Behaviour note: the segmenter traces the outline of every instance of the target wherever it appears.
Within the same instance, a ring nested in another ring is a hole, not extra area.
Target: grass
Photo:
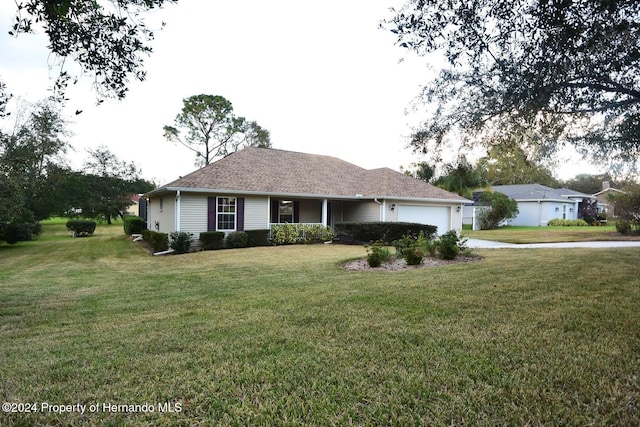
[[[498,241],[509,243],[523,244],[528,243],[548,243],[565,242],[588,241],[603,241],[639,239],[639,237],[623,236],[617,233],[614,225],[606,225],[608,226],[590,227],[570,227],[554,226],[536,227],[514,226],[507,226],[494,230],[478,230],[474,231],[468,228],[463,229],[464,237]]]
[[[431,269],[389,273],[344,271],[340,262],[366,255],[363,247],[332,245],[290,246],[203,252],[171,257],[152,257],[123,235],[121,226],[99,226],[94,237],[72,239],[61,224],[47,224],[39,241],[0,246],[0,401],[100,405],[96,413],[0,413],[0,425],[601,425],[640,425],[640,376],[640,249],[502,250],[480,251],[485,260]],[[137,405],[154,404],[155,412],[110,411],[102,404]],[[160,413],[157,404],[173,404],[180,412]]]

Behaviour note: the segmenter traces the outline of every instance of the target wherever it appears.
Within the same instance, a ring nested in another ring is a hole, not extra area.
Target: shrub
[[[247,234],[243,231],[236,231],[228,234],[225,240],[225,246],[228,248],[242,248],[247,247],[248,238]]]
[[[284,223],[282,224],[274,224],[271,230],[272,238],[272,242],[276,245],[281,245],[294,244],[298,242],[298,230],[295,224]]]
[[[616,223],[616,231],[621,234],[624,235],[631,234],[631,225],[629,221],[625,220],[618,220]]]
[[[69,220],[66,224],[67,229],[73,232],[73,237],[82,237],[91,235],[94,233],[96,226],[96,222],[88,220]]]
[[[566,219],[556,218],[548,221],[547,226],[589,226],[590,224],[586,221],[583,219],[578,219],[572,220]]]
[[[201,232],[199,236],[199,240],[201,241],[204,250],[215,250],[222,249],[224,244],[225,233],[217,231],[210,231],[208,232]]]
[[[250,247],[263,246],[267,246],[270,244],[269,239],[270,229],[259,229],[257,230],[246,230],[245,233],[247,236],[247,246]]]
[[[193,234],[188,232],[182,231],[170,233],[170,246],[177,254],[181,254],[185,253],[189,251],[191,247],[191,241]]]
[[[123,220],[123,226],[125,234],[129,235],[142,233],[142,230],[146,229],[146,222],[143,218],[136,216],[125,216]]]
[[[394,241],[393,243],[396,249],[396,255],[400,256],[405,259],[408,265],[419,265],[423,261],[425,253],[423,247],[426,239],[421,231],[418,236],[408,235],[404,235],[399,239]]]
[[[618,224],[616,225],[617,229],[619,228],[625,232],[622,234],[636,234],[640,235],[640,186],[634,189],[630,189],[627,193],[619,194],[614,198],[615,210],[616,214],[619,218]]]
[[[406,248],[403,251],[403,256],[406,261],[408,265],[417,265],[421,264],[424,258],[424,253],[421,249],[416,246],[412,247]]]
[[[367,261],[370,267],[378,267],[384,262],[390,259],[390,253],[388,248],[384,246],[382,242],[377,241],[372,244],[365,246],[367,251]]]
[[[344,222],[335,225],[335,232],[341,241],[347,243],[367,243],[373,241],[379,240],[385,243],[391,243],[402,238],[405,234],[417,237],[421,230],[427,238],[433,238],[437,230],[437,226],[414,223],[407,223],[399,222],[395,223],[385,222]]]
[[[5,225],[4,228],[0,228],[0,241],[3,240],[10,244],[14,244],[20,241],[28,241],[32,240],[33,236],[41,234],[42,227],[39,222],[23,222],[25,223],[9,224]]]
[[[450,230],[442,235],[439,239],[438,250],[440,254],[441,258],[448,260],[452,260],[456,258],[461,249],[459,246],[460,238],[455,230]]]
[[[164,233],[154,232],[156,231],[147,230],[143,235],[144,240],[150,245],[154,253],[157,252],[167,251],[169,247],[168,234]]]
[[[305,243],[319,243],[333,240],[335,236],[334,232],[330,227],[326,227],[319,224],[301,224],[298,228],[298,239],[303,241]]]
[[[519,211],[515,200],[499,192],[485,191],[480,197],[480,202],[483,206],[477,210],[477,215],[481,230],[496,229],[506,221],[516,217]]]

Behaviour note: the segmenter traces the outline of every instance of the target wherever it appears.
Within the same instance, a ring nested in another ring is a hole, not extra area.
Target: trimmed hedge
[[[143,218],[136,216],[125,216],[123,220],[123,225],[125,234],[129,235],[142,233],[142,230],[146,229],[146,222]]]
[[[93,234],[97,225],[95,221],[85,220],[69,220],[66,224],[67,229],[73,232],[73,237],[83,237],[88,236]]]
[[[201,232],[199,235],[199,239],[202,244],[204,250],[215,250],[222,249],[224,241],[225,236],[225,232],[213,231],[206,232]]]
[[[226,236],[225,243],[225,248],[243,248],[247,247],[248,239],[246,232],[242,231],[234,231],[236,232],[231,232]]]
[[[169,246],[169,241],[167,233],[161,233],[145,229],[142,232],[143,238],[151,247],[154,253],[168,250]]]
[[[270,229],[259,229],[257,230],[245,230],[245,234],[247,235],[247,247],[266,246],[270,245],[269,239]]]
[[[437,231],[437,226],[415,223],[395,222],[346,222],[336,224],[334,229],[339,240],[344,243],[350,243],[361,244],[379,240],[384,243],[390,244],[406,235],[417,237],[421,230],[427,239],[433,239]]]

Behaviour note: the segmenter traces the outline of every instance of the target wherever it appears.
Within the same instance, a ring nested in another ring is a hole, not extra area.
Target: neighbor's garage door
[[[440,235],[449,230],[450,212],[450,207],[439,207],[415,205],[400,205],[398,208],[398,221],[403,222],[409,222],[433,225],[437,226],[437,233]]]

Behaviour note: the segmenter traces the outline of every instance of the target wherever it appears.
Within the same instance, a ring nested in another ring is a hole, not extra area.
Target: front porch
[[[271,228],[277,224],[317,225],[332,228],[335,223],[360,221],[369,222],[382,220],[382,209],[383,203],[372,200],[360,199],[351,200],[302,198],[282,199],[272,197],[269,201],[270,206],[269,223]]]

